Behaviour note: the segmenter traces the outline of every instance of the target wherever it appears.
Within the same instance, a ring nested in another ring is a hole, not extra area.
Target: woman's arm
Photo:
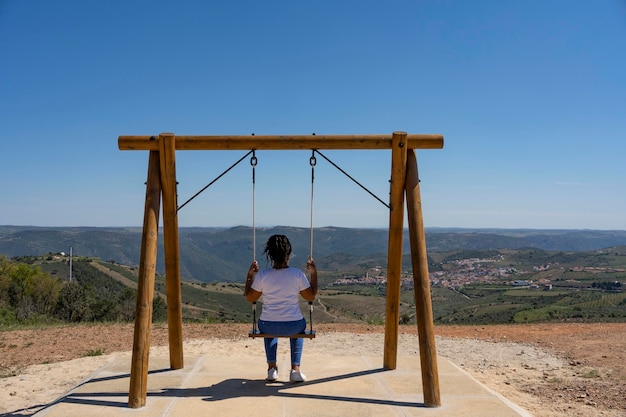
[[[246,298],[249,302],[256,302],[260,297],[262,293],[251,288],[256,272],[258,272],[258,264],[255,259],[251,265],[247,273],[246,281],[245,285],[244,294]]]
[[[318,286],[317,271],[313,259],[310,259],[307,263],[307,268],[311,274],[310,285],[307,289],[300,291],[301,296],[308,301],[314,301],[318,290]]]

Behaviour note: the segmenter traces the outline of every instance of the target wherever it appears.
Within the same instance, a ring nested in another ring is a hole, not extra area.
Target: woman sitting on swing
[[[306,322],[300,310],[298,294],[308,301],[314,301],[318,288],[316,268],[313,259],[309,259],[306,266],[311,275],[310,284],[303,272],[297,268],[288,266],[292,249],[288,238],[284,235],[272,235],[266,243],[264,251],[268,261],[272,263],[272,267],[260,270],[255,259],[249,269],[247,275],[244,294],[249,302],[256,302],[263,294],[263,309],[257,324],[261,333],[283,336],[290,336],[305,332]],[[291,358],[290,382],[303,382],[306,378],[304,374],[300,372],[300,364],[304,342],[303,338],[290,338]],[[276,359],[278,338],[265,338],[264,342],[268,369],[267,381],[275,381],[278,376],[278,372]]]

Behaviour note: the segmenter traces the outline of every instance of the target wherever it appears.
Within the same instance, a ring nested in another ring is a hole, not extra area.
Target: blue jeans
[[[306,330],[306,322],[304,318],[300,320],[281,322],[258,320],[258,328],[261,333],[278,335],[283,336],[287,336],[302,333]],[[291,365],[300,365],[304,342],[303,338],[290,338]],[[266,357],[268,363],[275,363],[277,356],[278,338],[264,338]]]

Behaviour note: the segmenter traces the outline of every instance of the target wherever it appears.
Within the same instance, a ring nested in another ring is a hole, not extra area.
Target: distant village
[[[429,273],[431,285],[440,287],[457,288],[472,284],[506,284],[516,287],[523,287],[547,291],[552,290],[553,283],[550,275],[545,275],[537,280],[515,279],[513,278],[556,268],[564,268],[557,263],[533,267],[532,271],[519,270],[515,268],[493,265],[503,260],[501,254],[499,259],[481,258],[472,258],[453,261],[448,265],[450,270],[442,271],[437,271]],[[387,279],[384,267],[377,266],[367,270],[363,276],[342,277],[335,280],[331,285],[337,286],[354,285],[381,286],[386,284]],[[626,269],[612,268],[584,267],[573,267],[570,271],[583,272],[595,274],[605,272],[626,272]],[[402,289],[413,289],[413,275],[411,271],[403,271],[401,278]]]

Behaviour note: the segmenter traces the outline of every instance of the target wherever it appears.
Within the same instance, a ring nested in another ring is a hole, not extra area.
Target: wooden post
[[[163,206],[164,255],[165,259],[168,325],[170,363],[171,369],[180,369],[184,367],[182,340],[182,303],[180,269],[179,242],[178,231],[176,178],[175,157],[175,135],[171,133],[161,133],[159,137],[159,145]]]
[[[402,266],[402,251],[404,208],[404,191],[405,185],[407,145],[405,141],[407,136],[406,132],[394,132],[392,138],[391,154],[392,158],[391,173],[390,218],[389,226],[387,280],[386,295],[386,311],[385,334],[383,367],[387,369],[396,369],[399,322],[399,314]]]
[[[159,151],[150,151],[149,158],[141,249],[137,293],[134,334],[129,391],[129,407],[134,408],[144,407],[146,401],[149,355],[152,317],[152,304],[154,292],[154,283],[156,266],[160,201],[161,189],[159,169]]]
[[[416,306],[416,316],[419,338],[419,344],[424,400],[425,405],[429,407],[437,407],[441,405],[439,386],[437,358],[435,344],[434,328],[427,255],[417,164],[416,152],[412,149],[408,151],[407,160],[406,185],[407,210],[414,286],[414,294]]]

